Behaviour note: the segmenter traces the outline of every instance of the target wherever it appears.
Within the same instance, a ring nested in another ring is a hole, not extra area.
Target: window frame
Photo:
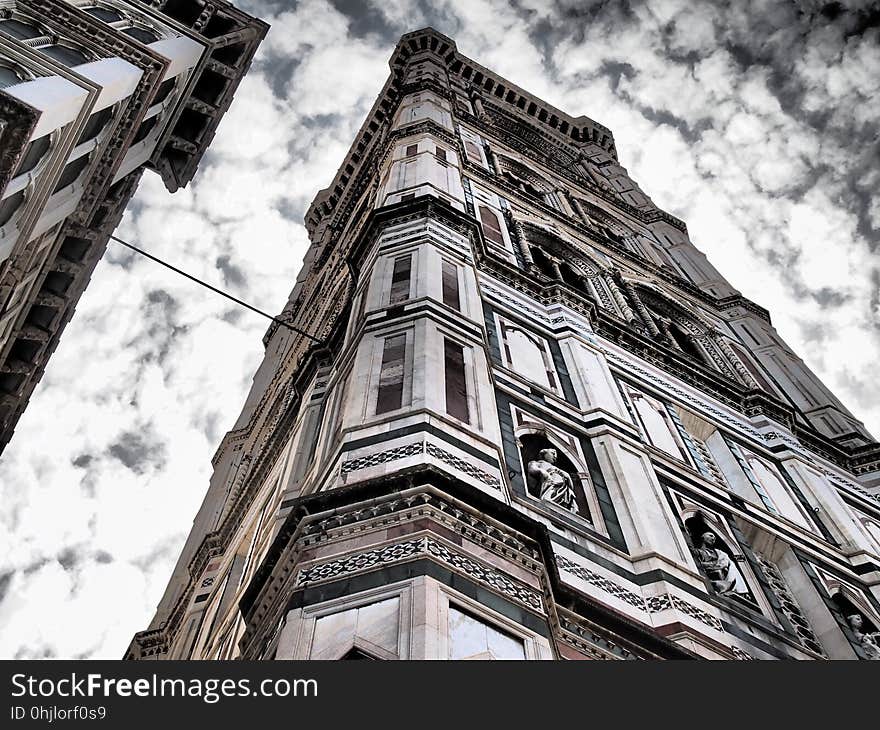
[[[412,407],[413,395],[414,352],[415,331],[413,324],[407,326],[373,334],[369,383],[367,385],[368,394],[365,403],[366,410],[364,416],[369,419],[383,419],[392,417]],[[400,407],[392,410],[378,412],[378,401],[382,363],[384,354],[384,340],[401,335],[405,336],[402,391]]]
[[[450,646],[449,617],[449,608],[451,604],[460,611],[468,614],[503,632],[523,641],[524,651],[524,661],[531,661],[553,658],[552,651],[545,638],[503,615],[439,582],[434,582],[437,593],[437,659],[454,661],[449,659]]]

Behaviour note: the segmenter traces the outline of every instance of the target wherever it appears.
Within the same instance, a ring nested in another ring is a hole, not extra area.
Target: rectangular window
[[[408,255],[399,257],[394,260],[389,301],[391,305],[409,300],[410,292],[411,264],[412,257],[409,253]]]
[[[448,160],[447,159],[447,153],[445,149],[438,147],[435,148],[435,153],[437,157],[444,161]]]
[[[444,304],[458,311],[461,309],[460,302],[458,274],[458,267],[450,262],[444,260],[442,263],[442,299]]]
[[[484,235],[486,239],[501,246],[505,244],[497,214],[485,205],[480,205],[479,210],[480,218]]]
[[[448,339],[444,339],[444,346],[446,410],[448,414],[466,423],[470,423],[468,404],[468,397],[464,356],[464,347]]]
[[[406,146],[406,151],[405,156],[410,157],[414,156],[418,154],[418,145],[416,144]]]
[[[406,334],[401,334],[385,338],[379,380],[376,411],[377,415],[402,408],[404,376]]]

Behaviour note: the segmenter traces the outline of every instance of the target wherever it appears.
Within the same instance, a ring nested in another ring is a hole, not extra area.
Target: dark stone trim
[[[341,453],[355,450],[417,433],[427,433],[444,441],[470,455],[497,469],[501,468],[497,459],[489,456],[472,445],[458,439],[447,432],[435,426],[425,423],[418,423],[390,431],[346,442],[341,446]]]
[[[495,310],[489,302],[482,300],[482,307],[486,332],[489,346],[490,361],[500,366],[504,365],[500,347],[500,342],[495,322]]]
[[[864,575],[876,571],[880,572],[880,565],[871,562],[867,562],[858,565],[852,566],[852,571],[858,575]]]
[[[452,310],[430,301],[422,301],[412,305],[403,304],[385,309],[384,314],[377,312],[372,312],[367,316],[365,330],[370,331],[379,326],[383,326],[400,319],[414,318],[428,316],[450,327],[464,331],[468,335],[477,339],[482,340],[482,331],[470,320],[465,318],[459,313],[453,315]]]
[[[781,649],[758,638],[752,634],[744,630],[735,624],[722,620],[722,625],[725,631],[751,645],[764,651],[781,660],[791,660],[794,658],[788,653]]]
[[[364,573],[322,584],[299,589],[292,594],[284,611],[300,608],[421,576],[431,577],[512,620],[552,641],[552,635],[546,620],[463,576],[428,558],[420,558],[415,560],[394,564]]]
[[[556,337],[548,338],[550,350],[565,399],[568,402],[576,408],[580,407],[567,366],[565,361],[558,341]]]

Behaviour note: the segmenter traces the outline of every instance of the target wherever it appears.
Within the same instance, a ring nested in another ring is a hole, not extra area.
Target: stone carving
[[[868,660],[880,660],[880,632],[876,632],[864,631],[865,625],[864,618],[859,614],[853,614],[847,617],[848,622],[855,638],[861,647]]]
[[[718,537],[712,532],[707,530],[700,535],[700,541],[694,550],[700,568],[709,579],[714,589],[721,595],[747,595],[748,591],[744,580],[738,568],[731,560],[727,553],[715,546]]]
[[[545,448],[538,452],[537,459],[530,461],[527,466],[528,475],[535,480],[538,486],[540,498],[558,505],[573,512],[577,511],[576,501],[572,477],[556,465],[558,457],[556,449],[552,448]]]

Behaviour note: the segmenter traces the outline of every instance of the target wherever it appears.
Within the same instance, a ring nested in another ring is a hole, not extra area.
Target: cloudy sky
[[[730,9],[692,1],[608,2],[371,0],[363,2],[238,0],[237,5],[269,21],[273,26],[190,188],[172,196],[148,173],[119,232],[123,237],[271,313],[282,310],[308,242],[301,219],[314,193],[329,182],[388,73],[387,60],[400,34],[429,24],[455,39],[460,51],[573,115],[585,114],[613,129],[621,161],[657,204],[687,221],[692,239],[742,292],[770,310],[778,331],[873,432],[880,435],[880,268],[877,251],[880,228],[878,124],[880,117],[880,15],[869,3],[737,2]],[[133,633],[147,626],[205,490],[215,447],[236,417],[261,355],[266,322],[111,243],[0,464],[0,657],[121,657]]]

